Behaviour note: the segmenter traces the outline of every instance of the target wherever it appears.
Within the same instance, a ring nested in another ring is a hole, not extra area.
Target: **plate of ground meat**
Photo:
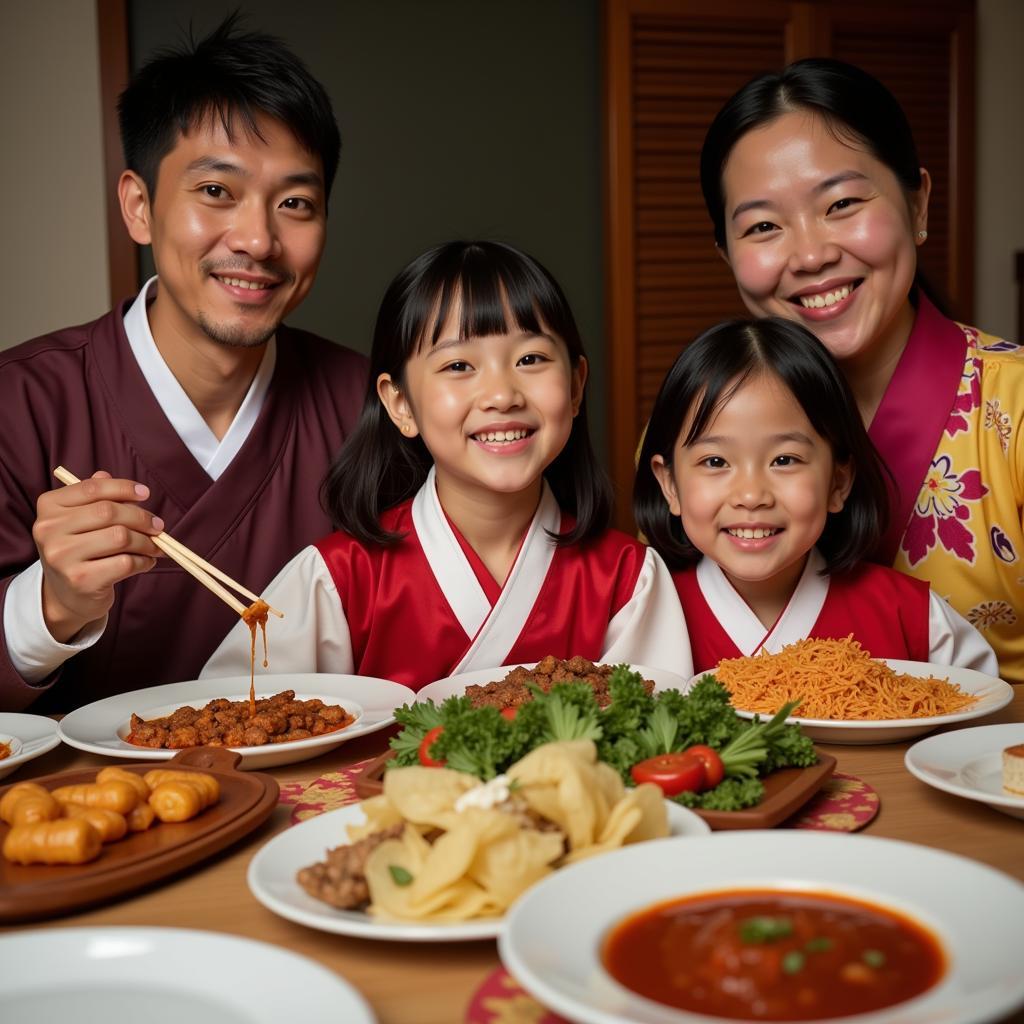
[[[450,696],[465,694],[475,706],[516,707],[532,699],[528,684],[533,683],[546,692],[558,682],[582,681],[591,685],[601,707],[609,704],[608,679],[615,666],[596,664],[584,658],[558,659],[550,656],[535,664],[506,666],[455,675],[429,684],[417,692],[416,700],[432,700],[437,705]],[[684,692],[688,685],[684,678],[661,669],[643,666],[630,666],[631,670],[639,673],[648,685],[650,692],[673,688]]]
[[[204,745],[226,747],[242,754],[241,768],[254,769],[292,763],[316,757],[348,740],[384,728],[392,722],[394,709],[415,699],[412,690],[391,681],[369,677],[331,674],[293,674],[262,677],[258,685],[255,715],[249,713],[249,676],[215,678],[164,685],[105,698],[69,713],[59,724],[60,738],[73,747],[104,756],[156,761],[170,759],[178,749]]]

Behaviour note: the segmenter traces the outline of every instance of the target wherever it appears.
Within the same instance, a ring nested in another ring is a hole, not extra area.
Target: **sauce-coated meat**
[[[355,719],[342,706],[325,704],[321,699],[296,700],[294,691],[288,690],[255,702],[255,714],[250,714],[250,702],[218,698],[198,709],[186,705],[162,718],[145,720],[133,712],[127,742],[148,748],[177,749],[201,745],[220,746],[259,746],[293,741],[332,732],[350,725]]]

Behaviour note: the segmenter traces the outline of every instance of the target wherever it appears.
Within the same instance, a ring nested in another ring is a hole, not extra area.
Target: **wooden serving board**
[[[819,790],[833,773],[837,763],[835,758],[818,751],[818,764],[805,768],[789,768],[777,770],[763,779],[765,793],[760,803],[748,809],[737,811],[715,811],[695,809],[695,813],[705,820],[713,830],[752,829],[771,828],[790,817]],[[394,755],[391,750],[367,764],[353,782],[357,796],[364,799],[380,794],[383,788],[383,777],[386,764]]]
[[[121,897],[141,887],[171,875],[219,851],[262,824],[269,817],[277,803],[280,786],[271,775],[235,770],[241,754],[224,748],[201,747],[183,750],[167,762],[118,765],[141,776],[155,768],[199,770],[214,775],[221,787],[220,800],[193,819],[182,823],[156,823],[149,829],[104,846],[98,859],[82,865],[15,865],[0,857],[0,922],[7,923],[50,917]],[[50,789],[65,785],[94,781],[99,767],[58,773],[30,780]],[[0,845],[10,828],[0,822]],[[0,787],[0,799],[10,786]]]

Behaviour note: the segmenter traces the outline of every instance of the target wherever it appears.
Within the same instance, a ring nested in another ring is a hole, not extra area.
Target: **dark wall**
[[[327,249],[313,293],[288,321],[367,352],[377,308],[387,282],[408,260],[435,243],[462,236],[502,239],[529,251],[547,265],[567,291],[591,358],[590,406],[595,442],[603,452],[605,402],[598,0],[337,0],[331,2],[248,0],[240,4],[208,0],[129,0],[132,64],[137,68],[155,48],[178,41],[190,23],[200,36],[238,5],[247,14],[245,25],[281,36],[300,55],[331,94],[343,139],[341,164],[332,196]]]

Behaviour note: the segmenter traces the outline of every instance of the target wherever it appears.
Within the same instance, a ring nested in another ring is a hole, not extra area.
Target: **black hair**
[[[376,381],[384,373],[401,388],[407,361],[423,346],[436,344],[454,303],[460,303],[459,339],[506,333],[515,329],[536,334],[553,333],[566,344],[573,367],[584,355],[583,343],[568,303],[556,280],[538,261],[508,245],[491,241],[453,241],[433,248],[407,264],[387,288],[378,313],[371,352],[368,387],[360,419],[328,473],[321,491],[322,504],[335,525],[363,542],[381,545],[395,543],[401,536],[383,530],[379,520],[385,510],[413,496],[425,480],[433,461],[421,439],[401,436],[378,397]],[[593,537],[608,527],[611,509],[611,486],[591,447],[584,396],[565,446],[543,474],[562,509],[576,516],[575,527],[557,537],[558,544],[570,544]]]
[[[821,342],[803,326],[780,317],[751,320],[732,320],[711,328],[685,349],[668,372],[656,398],[640,453],[634,490],[634,513],[640,529],[670,567],[677,570],[700,560],[701,554],[687,537],[678,518],[671,513],[651,466],[652,457],[659,454],[669,468],[677,447],[693,444],[704,432],[716,414],[745,381],[764,373],[776,377],[793,394],[816,432],[829,444],[836,464],[851,464],[854,471],[853,485],[840,513],[829,513],[818,545],[829,573],[850,569],[874,551],[885,531],[889,517],[888,471],[867,434],[849,386],[835,361]],[[693,417],[684,437],[680,436],[688,417]]]
[[[338,164],[341,141],[328,93],[280,38],[261,33],[239,31],[237,10],[198,43],[190,30],[183,44],[158,50],[133,77],[118,101],[119,125],[126,166],[141,176],[153,201],[160,163],[180,139],[208,119],[218,119],[231,139],[237,122],[249,134],[262,139],[256,119],[260,113],[283,122],[308,152],[322,159],[325,194],[329,195]]]
[[[723,105],[705,135],[700,157],[700,178],[705,204],[712,221],[715,240],[720,247],[726,247],[723,171],[734,146],[750,131],[766,125],[787,113],[806,110],[821,117],[827,127],[840,141],[862,147],[893,172],[906,193],[919,192],[922,182],[919,159],[908,118],[896,98],[882,82],[858,67],[830,58],[808,58],[791,63],[779,73],[765,73],[748,82]],[[918,268],[914,283],[945,313],[947,304]]]

